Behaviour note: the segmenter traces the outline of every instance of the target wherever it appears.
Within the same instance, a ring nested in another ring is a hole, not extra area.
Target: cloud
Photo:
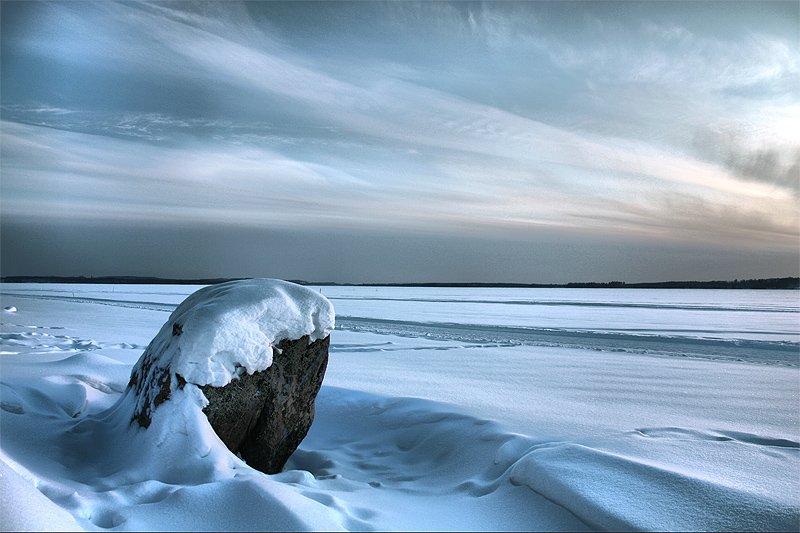
[[[365,184],[341,171],[285,158],[273,152],[247,147],[221,149],[207,145],[173,148],[130,142],[124,140],[3,122],[2,135],[4,212],[17,215],[37,213],[41,216],[58,216],[159,219],[226,220],[237,219],[244,224],[257,225],[261,223],[296,223],[308,218],[302,214],[307,209],[313,212],[321,197],[334,206],[353,188],[369,190]]]
[[[789,142],[774,144],[771,138],[763,139],[760,147],[752,141],[752,136],[745,135],[741,131],[730,128],[702,128],[696,132],[693,142],[698,154],[703,158],[720,163],[736,175],[746,180],[768,184],[783,188],[800,195],[800,145]]]
[[[468,233],[476,228],[574,228],[713,242],[719,237],[753,241],[770,232],[784,246],[796,246],[796,197],[787,193],[798,156],[788,148],[763,142],[757,150],[743,150],[755,130],[718,152],[698,145],[717,145],[719,141],[675,140],[686,131],[698,131],[706,116],[752,123],[763,105],[751,99],[725,100],[724,90],[756,84],[778,85],[783,73],[797,70],[796,60],[775,39],[753,35],[733,45],[674,24],[621,25],[605,19],[588,17],[590,34],[581,38],[549,29],[546,18],[530,16],[535,33],[499,7],[425,4],[421,8],[441,15],[432,26],[490,46],[478,55],[485,60],[522,46],[519,52],[579,77],[583,91],[559,96],[552,107],[581,103],[585,108],[541,120],[522,99],[517,110],[487,103],[489,96],[471,98],[427,83],[427,62],[407,60],[390,69],[357,46],[340,51],[348,61],[328,62],[306,51],[271,26],[255,22],[243,6],[163,4],[49,4],[48,33],[33,47],[81,78],[86,68],[100,80],[129,80],[131,85],[100,84],[96,95],[71,94],[67,105],[3,103],[3,212],[137,220],[186,220],[232,222],[258,227],[285,225],[345,227],[373,226]],[[500,66],[486,67],[503,81],[521,62],[506,54]],[[395,7],[393,24],[423,24],[401,16],[409,7]],[[767,128],[788,116],[778,104]],[[523,70],[527,77],[544,63]],[[697,207],[704,217],[687,216]],[[585,125],[596,119],[604,128]],[[454,63],[468,65],[454,53]],[[759,230],[745,231],[749,222]]]
[[[417,158],[420,154],[407,154],[398,159],[399,167],[344,161],[334,165],[291,158],[256,146],[197,142],[183,146],[171,147],[3,122],[3,209],[7,215],[175,222],[234,223],[251,227],[355,228],[370,227],[465,233],[481,228],[497,231],[544,228],[587,229],[600,232],[712,241],[723,235],[734,235],[741,241],[764,239],[763,234],[772,230],[776,244],[795,245],[797,216],[792,199],[778,200],[768,187],[755,184],[743,186],[712,167],[656,153],[635,157],[635,152],[619,151],[615,159],[603,157],[589,165],[568,167],[563,160],[548,163],[505,156],[486,156],[477,162],[469,153],[450,151],[428,155],[426,164],[419,163],[412,174],[403,158]],[[695,201],[704,217],[688,218],[666,200],[679,194]],[[748,225],[758,218],[760,230],[751,232]]]
[[[762,149],[749,153],[732,155],[726,164],[738,174],[744,177],[767,183],[773,183],[779,186],[790,188],[794,190],[796,194],[800,192],[800,151],[794,154],[793,158],[788,161],[783,161],[780,152],[774,149]]]

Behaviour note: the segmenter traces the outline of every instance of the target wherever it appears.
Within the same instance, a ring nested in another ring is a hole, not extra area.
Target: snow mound
[[[0,505],[4,512],[0,513],[0,531],[84,531],[71,514],[46,497],[28,481],[10,467],[0,454]]]
[[[511,483],[528,486],[535,492],[564,507],[587,524],[601,530],[634,531],[662,530],[671,531],[710,530],[733,531],[797,531],[799,514],[797,505],[789,494],[780,498],[765,494],[756,486],[741,486],[684,469],[676,470],[658,464],[569,442],[540,445],[518,460],[509,471]],[[796,454],[792,451],[774,449],[767,452],[788,458]],[[689,503],[692,507],[692,513],[677,512]]]
[[[267,369],[272,364],[273,346],[285,339],[297,339],[308,335],[312,341],[327,337],[333,329],[335,316],[332,304],[323,296],[306,287],[275,279],[252,279],[224,283],[206,287],[192,294],[177,307],[147,348],[146,353],[133,370],[141,370],[144,363],[170,369],[188,382],[198,385],[224,386],[245,371],[249,374]]]

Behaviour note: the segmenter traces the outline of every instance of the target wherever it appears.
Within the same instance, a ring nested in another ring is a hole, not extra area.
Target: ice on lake
[[[227,450],[188,407],[181,426],[136,432],[122,426],[110,410],[126,386],[132,366],[174,308],[199,286],[3,284],[0,334],[2,529],[191,530],[800,530],[800,301],[797,291],[699,290],[410,288],[390,287],[311,287],[332,301],[336,312],[329,365],[312,429],[281,474],[269,476],[253,470]]]

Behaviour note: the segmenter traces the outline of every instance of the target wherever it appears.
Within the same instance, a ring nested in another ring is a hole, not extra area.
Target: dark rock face
[[[300,339],[281,341],[273,350],[273,364],[266,370],[249,375],[244,374],[223,387],[203,386],[202,390],[209,402],[204,411],[212,427],[220,438],[233,453],[239,452],[244,460],[252,467],[269,474],[280,472],[285,463],[306,435],[314,418],[314,402],[323,380],[328,358],[329,336],[309,344],[309,336]]]
[[[199,387],[210,402],[203,410],[215,432],[233,453],[239,453],[250,466],[268,474],[278,473],[307,433],[314,419],[314,402],[322,383],[328,360],[329,336],[310,343],[309,335],[295,340],[283,340],[273,348],[273,363],[266,370],[249,375],[245,373],[221,388],[208,385]],[[154,368],[152,358],[143,357],[141,367],[134,370],[128,387],[140,398],[131,420],[146,428],[150,425],[153,411],[168,398],[174,388],[183,389],[188,382],[177,373],[174,385],[169,368]],[[145,393],[152,388],[156,395]]]

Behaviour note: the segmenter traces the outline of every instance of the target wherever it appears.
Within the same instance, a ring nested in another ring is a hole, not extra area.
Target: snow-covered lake
[[[797,291],[314,287],[332,302],[337,313],[329,364],[312,429],[282,473],[270,476],[252,470],[211,436],[173,427],[180,439],[148,429],[146,438],[102,419],[127,385],[132,367],[173,309],[197,286],[3,284],[2,295],[0,462],[2,529],[187,530],[800,530],[800,295]]]

